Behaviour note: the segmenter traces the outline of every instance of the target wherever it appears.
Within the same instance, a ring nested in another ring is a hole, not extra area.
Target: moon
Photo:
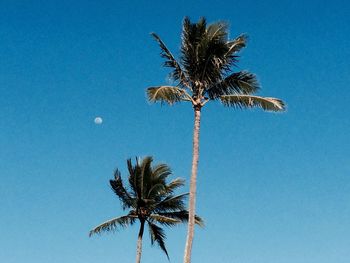
[[[94,123],[98,125],[102,124],[103,120],[101,117],[97,117],[94,119]]]

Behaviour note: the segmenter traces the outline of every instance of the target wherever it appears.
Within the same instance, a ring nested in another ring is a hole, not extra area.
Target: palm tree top
[[[259,91],[260,87],[255,75],[247,71],[242,71],[234,72],[234,69],[238,62],[239,57],[238,52],[246,46],[247,39],[247,35],[242,34],[233,39],[229,39],[228,32],[228,25],[224,22],[216,22],[211,24],[207,24],[206,19],[202,18],[196,23],[192,23],[188,17],[183,20],[182,39],[179,60],[176,59],[158,35],[154,33],[150,33],[158,43],[161,49],[161,56],[165,59],[164,66],[171,69],[170,77],[175,82],[175,86],[158,86],[148,88],[147,93],[150,101],[172,104],[181,101],[188,101],[192,102],[193,106],[201,107],[210,100],[219,100],[226,106],[237,107],[239,108],[260,107],[265,110],[276,111],[280,111],[284,110],[285,106],[282,100],[274,98],[265,98],[257,96],[250,96]]]
[[[114,179],[110,180],[110,185],[113,191],[121,202],[123,210],[130,210],[126,215],[108,220],[92,229],[89,234],[90,236],[104,232],[114,231],[121,227],[126,227],[133,224],[137,221],[148,224],[152,244],[156,242],[165,253],[168,256],[164,241],[166,237],[164,231],[158,224],[162,226],[171,226],[188,221],[188,212],[184,203],[187,193],[176,195],[175,192],[178,188],[184,185],[184,180],[177,178],[167,183],[168,176],[172,175],[172,171],[168,165],[162,163],[160,164],[152,165],[153,159],[150,155],[142,159],[136,158],[136,162],[134,165],[131,159],[127,159],[128,179],[128,183],[129,187],[124,186],[120,171],[117,168],[114,173]],[[200,217],[196,216],[196,223],[203,226],[203,222]]]

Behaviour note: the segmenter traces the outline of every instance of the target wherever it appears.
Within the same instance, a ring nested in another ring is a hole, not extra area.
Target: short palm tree
[[[121,201],[123,210],[129,209],[128,214],[108,220],[91,230],[89,235],[98,234],[104,232],[114,231],[121,227],[123,228],[132,225],[138,221],[140,226],[137,243],[137,248],[136,263],[139,263],[141,259],[142,241],[145,223],[148,225],[152,245],[155,241],[168,257],[168,253],[165,246],[165,235],[164,230],[156,224],[164,226],[173,226],[188,221],[188,211],[185,209],[184,200],[187,194],[174,195],[174,191],[178,188],[184,185],[184,181],[179,178],[175,179],[169,183],[166,182],[167,177],[172,174],[170,167],[165,164],[152,165],[153,158],[149,156],[141,160],[136,159],[136,164],[133,166],[131,159],[127,159],[127,166],[129,174],[128,181],[129,185],[129,189],[125,187],[122,180],[120,171],[117,169],[114,174],[114,179],[110,181],[111,188]],[[197,224],[202,225],[202,219],[196,216],[195,220]]]
[[[147,89],[148,99],[152,102],[158,102],[172,104],[183,101],[190,102],[194,110],[193,154],[190,187],[189,210],[189,219],[187,236],[184,259],[184,263],[189,263],[190,261],[194,232],[197,170],[199,157],[199,137],[201,110],[207,102],[218,100],[225,106],[237,108],[248,108],[259,107],[267,111],[283,111],[285,107],[283,102],[280,99],[268,97],[263,97],[255,95],[260,88],[255,75],[247,71],[242,71],[234,72],[233,68],[239,60],[237,54],[246,44],[247,39],[246,35],[241,35],[233,39],[228,39],[228,25],[222,21],[207,25],[205,18],[201,18],[197,23],[193,23],[186,17],[183,22],[182,41],[179,61],[176,60],[159,36],[154,33],[151,34],[159,44],[161,49],[161,55],[165,60],[164,66],[172,69],[170,76],[176,85],[171,85],[151,87]]]

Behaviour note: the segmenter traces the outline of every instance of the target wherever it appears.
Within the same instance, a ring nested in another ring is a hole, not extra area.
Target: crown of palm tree
[[[123,216],[111,219],[101,224],[90,231],[90,236],[104,232],[114,231],[121,227],[126,227],[133,224],[137,221],[148,223],[152,246],[155,241],[168,257],[164,241],[166,237],[164,231],[158,224],[162,226],[171,226],[188,221],[188,212],[185,207],[184,200],[188,194],[175,195],[174,191],[178,188],[184,185],[184,180],[177,178],[168,183],[166,178],[172,174],[170,167],[165,164],[159,164],[152,166],[153,159],[149,156],[140,161],[137,157],[136,164],[133,166],[131,159],[127,159],[127,166],[129,174],[128,181],[129,187],[126,188],[122,180],[120,171],[116,169],[114,175],[114,179],[110,181],[111,188],[120,200],[122,205],[123,210],[129,209],[128,214]],[[203,222],[200,217],[196,216],[196,223],[202,226]]]
[[[280,99],[267,97],[253,96],[260,88],[255,75],[246,71],[233,72],[232,70],[238,61],[239,56],[237,54],[242,48],[246,46],[247,36],[243,34],[231,40],[228,37],[228,25],[222,21],[207,25],[205,18],[201,18],[197,23],[191,23],[187,16],[184,20],[182,34],[181,54],[178,62],[160,38],[154,33],[151,34],[159,44],[161,49],[161,55],[165,60],[164,66],[171,68],[170,76],[175,82],[176,86],[160,86],[148,88],[147,93],[150,101],[172,104],[181,101],[190,101],[193,105],[202,107],[208,100],[219,100],[226,106],[242,108],[260,107],[265,110],[276,111],[280,111],[284,109],[285,105]]]

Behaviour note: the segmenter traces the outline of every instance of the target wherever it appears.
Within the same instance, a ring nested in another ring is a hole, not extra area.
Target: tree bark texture
[[[190,184],[189,211],[188,229],[185,249],[184,256],[184,263],[191,263],[191,255],[193,239],[194,235],[195,219],[195,213],[196,193],[197,171],[198,166],[199,154],[199,139],[200,127],[201,107],[194,107],[194,120],[193,143],[193,155]]]
[[[136,263],[140,263],[141,259],[142,247],[142,239],[144,230],[144,226],[145,222],[143,221],[141,221],[141,224],[138,236],[137,245],[137,246]]]

